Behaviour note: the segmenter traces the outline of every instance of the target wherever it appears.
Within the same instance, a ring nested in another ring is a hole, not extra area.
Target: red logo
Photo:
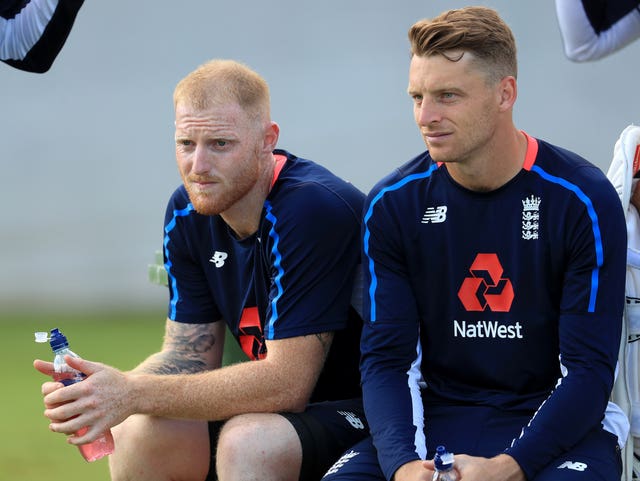
[[[239,329],[239,333],[238,337],[241,348],[251,360],[259,360],[266,357],[266,347],[257,307],[244,308],[240,322]]]
[[[497,312],[509,312],[514,296],[514,291],[510,280],[502,277],[503,269],[496,254],[481,254],[477,255],[470,269],[471,277],[465,278],[458,292],[458,296],[467,311],[480,311],[489,310]]]

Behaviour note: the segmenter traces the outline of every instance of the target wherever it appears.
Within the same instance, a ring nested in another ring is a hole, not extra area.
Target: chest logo
[[[539,209],[541,202],[541,198],[532,195],[522,200],[523,209],[522,214],[522,238],[525,240],[533,240],[538,239],[539,219]]]
[[[489,310],[495,312],[509,312],[514,296],[514,290],[510,279],[503,277],[503,268],[496,254],[478,253],[469,270],[471,277],[465,278],[458,292],[458,297],[467,311],[482,311]]]
[[[431,207],[427,208],[422,218],[421,223],[425,224],[432,223],[441,223],[446,220],[447,206],[439,206],[435,207]]]
[[[208,261],[214,264],[216,268],[219,268],[223,266],[229,254],[225,252],[215,251],[213,255]]]

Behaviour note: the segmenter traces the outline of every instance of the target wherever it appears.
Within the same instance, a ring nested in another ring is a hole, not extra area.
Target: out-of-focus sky
[[[280,147],[324,164],[365,191],[392,169],[425,149],[412,119],[411,103],[406,93],[408,64],[407,30],[416,20],[473,3],[449,0],[369,0],[328,0],[313,2],[288,0],[229,2],[187,0],[182,2],[86,0],[70,37],[51,70],[43,75],[29,74],[0,63],[1,106],[0,129],[0,306],[107,307],[165,305],[166,291],[147,282],[147,267],[162,244],[162,226],[166,200],[180,181],[174,159],[172,94],[175,84],[190,71],[210,58],[231,58],[245,62],[262,74],[271,86],[273,119],[281,125]],[[519,96],[515,110],[516,125],[530,134],[578,152],[607,171],[616,139],[627,124],[640,123],[640,41],[601,61],[576,65],[565,58],[553,0],[526,1],[497,0],[475,2],[496,8],[513,29],[519,47]]]

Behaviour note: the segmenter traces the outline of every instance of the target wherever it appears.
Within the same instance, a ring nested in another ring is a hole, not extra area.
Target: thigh
[[[293,426],[297,433],[302,447],[302,463],[300,481],[317,481],[346,450],[368,436],[368,426],[365,420],[364,412],[361,399],[351,399],[310,404],[303,413],[286,413],[282,414]]]
[[[599,427],[588,434],[581,442],[568,452],[555,460],[542,470],[532,481],[617,481],[621,479],[622,471],[622,464],[621,455],[616,436]]]
[[[427,458],[432,458],[438,445],[444,445],[450,452],[475,456],[492,457],[504,451],[521,432],[523,428],[530,420],[532,413],[502,411],[492,407],[484,406],[439,406],[430,406],[425,409],[425,433],[427,441]]]
[[[378,463],[377,453],[373,445],[371,437],[367,437],[347,450],[327,471],[322,480],[323,481],[385,481],[385,478]]]

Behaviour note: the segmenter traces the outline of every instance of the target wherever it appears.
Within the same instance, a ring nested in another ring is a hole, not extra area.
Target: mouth
[[[196,177],[194,176],[187,179],[190,184],[195,185],[202,185],[204,186],[218,183],[218,180],[216,178],[208,177]]]
[[[442,132],[422,132],[422,134],[425,140],[429,142],[436,142],[445,138],[451,135],[450,133]]]
[[[195,193],[200,194],[209,194],[219,183],[218,181],[211,179],[195,179],[191,178],[188,182],[191,188],[190,190]]]

